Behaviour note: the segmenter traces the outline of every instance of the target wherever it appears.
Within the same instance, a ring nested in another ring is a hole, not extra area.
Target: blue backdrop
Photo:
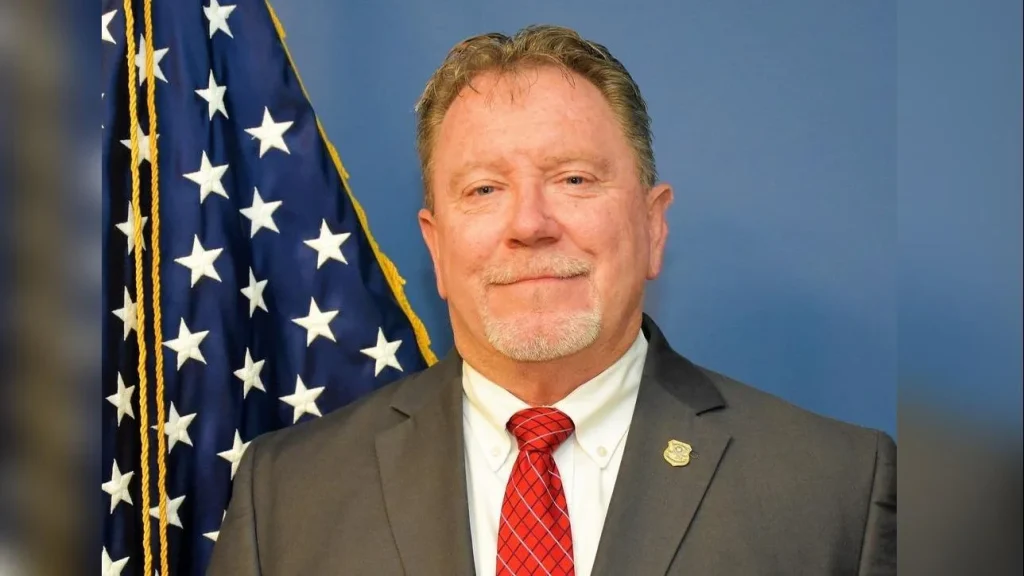
[[[966,222],[956,201],[930,205],[931,213],[901,210],[897,187],[898,133],[905,115],[926,122],[928,111],[901,109],[902,52],[894,2],[679,2],[667,0],[573,1],[385,0],[364,1],[273,0],[291,50],[314,105],[351,175],[353,190],[367,210],[372,231],[408,281],[408,296],[430,330],[438,355],[452,346],[445,308],[436,295],[431,265],[414,218],[422,197],[414,145],[414,103],[425,82],[454,41],[492,29],[510,33],[524,25],[541,22],[567,25],[608,46],[632,72],[648,100],[654,121],[655,149],[662,178],[676,185],[677,200],[670,212],[670,238],[665,275],[652,286],[648,307],[676,348],[692,359],[820,413],[896,433],[897,385],[904,374],[951,393],[972,386],[970,372],[958,372],[960,355],[967,345],[999,367],[985,376],[1009,379],[1011,393],[1019,399],[1020,307],[1020,195],[980,195],[970,200],[978,218]],[[1007,170],[1020,155],[1020,56],[1018,31],[1016,57],[972,73],[1007,90],[980,113],[1008,118],[1019,139],[1001,143],[1016,152],[984,170],[991,186],[1020,185],[1019,170]],[[930,26],[975,26],[988,40],[949,62],[965,69],[979,51],[1013,48],[999,30],[1013,32],[996,13],[954,13],[936,16]],[[1017,258],[994,290],[984,281],[936,288],[947,266],[988,266],[976,257]],[[965,244],[936,261],[929,243],[898,244],[902,232],[933,232],[954,221]],[[918,162],[952,162],[956,152],[928,142],[939,134],[916,133],[925,149]],[[926,178],[920,170],[900,174],[921,194],[942,194],[944,178]],[[1009,235],[974,234],[989,229],[985,214],[1009,224]],[[992,303],[989,316],[962,318],[978,298]],[[940,76],[925,70],[902,90],[920,89]],[[898,340],[905,329],[916,337],[909,356],[899,354]],[[1016,61],[1016,77],[997,76]],[[977,174],[960,172],[966,186]],[[945,319],[962,320],[952,328]]]

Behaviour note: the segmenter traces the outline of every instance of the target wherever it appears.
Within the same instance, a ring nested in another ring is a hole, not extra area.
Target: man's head
[[[561,27],[529,27],[510,38],[496,33],[475,37],[458,44],[431,78],[418,105],[418,146],[424,178],[425,207],[420,214],[421,229],[434,262],[439,293],[448,302],[457,345],[482,353],[494,351],[519,362],[542,362],[570,356],[597,343],[629,342],[636,336],[622,333],[640,319],[645,281],[659,274],[667,230],[664,215],[673,195],[668,185],[657,185],[649,118],[641,93],[623,66],[605,48]]]

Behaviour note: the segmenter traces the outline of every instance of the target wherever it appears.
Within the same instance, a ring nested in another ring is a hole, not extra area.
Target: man
[[[642,313],[645,283],[660,272],[667,233],[665,214],[674,194],[668,184],[657,184],[646,105],[630,75],[605,48],[561,27],[530,27],[510,38],[495,33],[457,44],[429,82],[418,106],[418,143],[427,198],[418,220],[435,267],[438,291],[449,307],[456,349],[438,365],[400,381],[334,414],[262,437],[250,446],[237,473],[233,495],[212,560],[212,574],[522,575],[895,574],[896,448],[885,434],[822,418],[691,363],[672,350],[654,321]]]

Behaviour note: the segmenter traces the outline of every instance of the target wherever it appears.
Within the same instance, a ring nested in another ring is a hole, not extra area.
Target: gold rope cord
[[[147,109],[150,126],[149,144],[151,172],[151,190],[150,227],[152,256],[151,265],[154,348],[156,391],[156,407],[158,454],[158,491],[160,574],[170,575],[169,566],[168,526],[166,482],[166,457],[167,453],[164,415],[165,411],[164,398],[165,394],[163,344],[162,336],[160,223],[159,165],[157,139],[158,130],[157,109],[155,100],[156,88],[154,57],[154,37],[152,15],[152,0],[144,0],[144,19],[146,46],[145,62],[147,89]]]

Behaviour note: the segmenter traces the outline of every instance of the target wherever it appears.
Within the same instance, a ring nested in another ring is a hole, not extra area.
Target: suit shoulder
[[[884,432],[815,413],[774,395],[710,369],[698,367],[715,384],[725,400],[728,408],[722,412],[722,416],[729,421],[730,428],[762,437],[764,440],[808,448],[812,446],[843,451],[847,454],[860,453],[873,456],[880,444],[892,444],[892,439]]]
[[[761,498],[770,498],[795,511],[806,505],[850,519],[849,526],[862,526],[875,477],[879,470],[895,463],[895,444],[884,432],[821,415],[797,406],[783,399],[721,374],[701,368],[716,386],[727,404],[723,409],[707,412],[700,416],[718,423],[730,436],[727,467],[746,485],[764,485],[764,492],[758,492]]]

